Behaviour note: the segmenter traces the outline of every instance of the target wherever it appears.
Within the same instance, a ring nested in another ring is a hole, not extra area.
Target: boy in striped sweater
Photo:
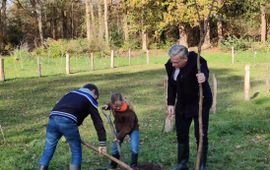
[[[81,166],[82,155],[81,142],[80,134],[78,128],[83,122],[86,117],[90,114],[91,117],[98,135],[99,143],[100,144],[99,149],[100,153],[107,153],[106,144],[106,133],[104,128],[103,123],[98,111],[98,104],[97,100],[99,97],[99,92],[97,87],[93,84],[86,84],[81,88],[77,90],[72,91],[63,96],[60,100],[51,111],[46,131],[46,141],[44,150],[39,162],[40,166],[39,170],[47,170],[49,163],[53,156],[58,140],[63,136],[65,137],[70,147],[72,158],[70,164],[70,170],[80,170]]]

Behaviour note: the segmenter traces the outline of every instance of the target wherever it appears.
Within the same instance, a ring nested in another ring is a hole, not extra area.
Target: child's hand
[[[114,140],[114,142],[120,143],[120,139],[119,141],[116,137]]]
[[[107,152],[107,147],[105,146],[100,147],[98,148],[99,154],[106,154]]]
[[[102,105],[102,110],[108,110],[109,108],[109,107],[106,103],[103,107]]]

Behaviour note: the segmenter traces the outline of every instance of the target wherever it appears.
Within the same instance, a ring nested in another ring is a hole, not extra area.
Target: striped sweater
[[[106,145],[106,132],[103,125],[103,122],[98,111],[98,103],[96,99],[93,96],[92,92],[86,88],[81,88],[81,89],[69,92],[64,96],[59,101],[52,110],[50,116],[55,115],[66,117],[71,119],[76,122],[79,127],[83,122],[86,117],[90,114],[94,124],[96,130],[98,135],[100,145]]]

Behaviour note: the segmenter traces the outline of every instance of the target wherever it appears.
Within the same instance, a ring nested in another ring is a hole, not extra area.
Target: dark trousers
[[[194,134],[196,139],[197,147],[199,143],[199,122],[197,114],[193,114],[193,116],[189,116],[189,112],[188,114],[189,109],[185,108],[183,112],[183,107],[178,105],[176,107],[176,112],[175,116],[176,120],[176,131],[178,144],[186,146],[187,151],[188,153],[189,147],[189,131],[192,120],[194,120]],[[203,125],[203,154],[206,157],[207,152],[208,148],[208,133],[209,113],[210,107],[209,105],[205,106],[204,104],[202,113]],[[191,107],[191,112],[194,111],[193,107],[192,109]],[[177,161],[182,161],[180,160],[179,160]]]

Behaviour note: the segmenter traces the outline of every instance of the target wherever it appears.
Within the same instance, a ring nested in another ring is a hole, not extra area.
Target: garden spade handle
[[[110,116],[111,115],[107,114],[105,110],[102,110],[102,112],[107,119],[110,126],[110,128],[114,138],[117,139],[117,136],[116,131]],[[120,158],[124,157],[123,156],[122,154],[120,145],[118,141],[113,141],[116,143],[118,152],[119,152]]]
[[[112,161],[116,162],[120,166],[125,169],[128,170],[133,170],[130,166],[120,160],[117,159],[110,155],[106,153],[102,153],[100,154],[111,160]],[[98,149],[92,145],[88,143],[84,142],[86,141],[81,140],[81,143],[86,147],[96,152],[97,153],[99,153]]]

